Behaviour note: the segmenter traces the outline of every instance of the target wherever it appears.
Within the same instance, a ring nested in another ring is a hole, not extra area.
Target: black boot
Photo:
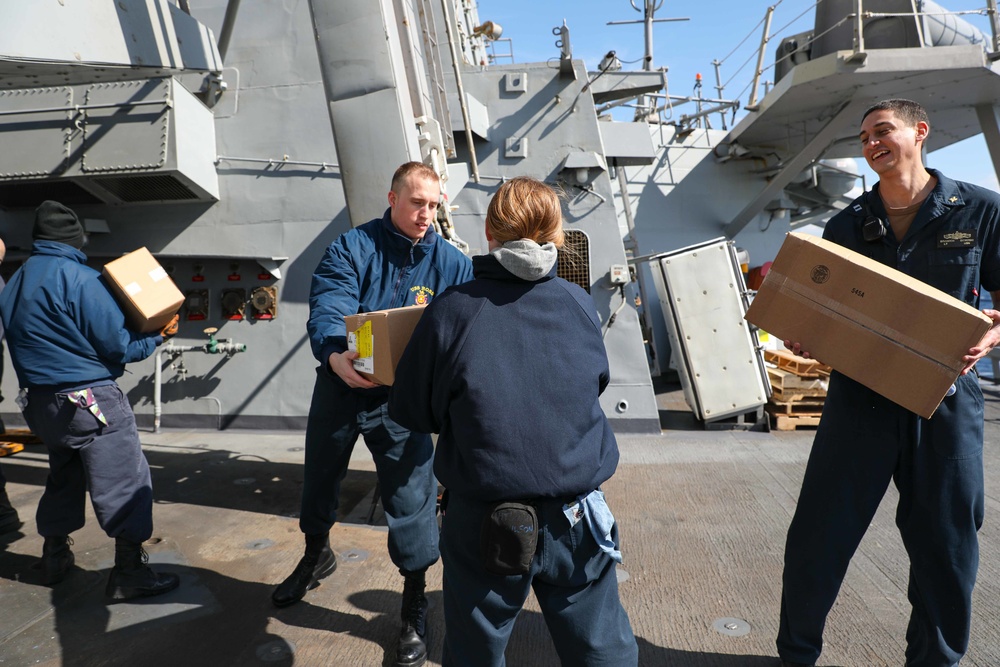
[[[415,572],[401,571],[404,576],[404,585],[401,610],[402,626],[397,651],[396,667],[418,667],[426,663],[427,651],[425,642],[426,634],[426,615],[428,603],[425,593],[425,571]]]
[[[317,587],[321,579],[327,577],[336,570],[337,564],[336,557],[330,547],[328,533],[305,536],[306,545],[304,554],[294,570],[275,590],[272,595],[272,603],[279,608],[289,606],[301,600],[305,595],[307,591]]]
[[[116,601],[120,601],[163,594],[177,588],[180,581],[178,575],[170,573],[156,573],[147,565],[148,557],[141,544],[118,536],[115,548],[115,566],[111,569],[106,589],[106,596]]]
[[[17,512],[11,503],[5,489],[0,489],[0,535],[17,530],[22,525]]]
[[[74,555],[70,549],[73,540],[67,536],[49,536],[44,538],[43,551],[41,563],[42,567],[42,585],[53,585],[63,580],[75,561]]]

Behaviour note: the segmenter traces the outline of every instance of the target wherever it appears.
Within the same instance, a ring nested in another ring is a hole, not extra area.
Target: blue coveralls
[[[3,344],[2,340],[3,336],[3,331],[2,320],[0,320],[0,382],[2,379],[4,366],[3,353]],[[6,486],[6,479],[2,471],[2,466],[0,466],[0,491],[4,490]],[[4,279],[0,276],[0,291],[1,293],[5,284]],[[0,395],[0,403],[3,403],[3,397],[1,392]],[[5,427],[0,426],[0,433],[5,430]],[[4,423],[0,420],[0,425]]]
[[[974,373],[958,377],[955,394],[945,398],[931,419],[924,419],[834,371],[786,543],[778,650],[783,659],[813,665],[821,654],[823,629],[851,559],[892,479],[900,495],[895,519],[910,560],[908,595],[912,609],[907,631],[906,666],[956,666],[969,645],[971,600],[979,562],[978,533],[984,515],[983,442],[983,396]],[[889,225],[884,239],[869,243],[862,238],[861,223],[865,216],[859,199],[828,222],[824,237],[913,276],[978,308],[980,285],[991,292],[1000,289],[1000,195],[969,184],[953,181],[929,169],[939,182],[919,210],[902,242],[897,242]],[[887,219],[876,187],[867,202],[873,214]]]
[[[562,510],[567,499],[540,499],[534,502],[538,518],[538,546],[528,574],[511,576],[494,575],[483,570],[479,536],[492,504],[452,493],[449,499],[441,536],[446,634],[441,665],[448,667],[505,667],[505,651],[517,617],[532,590],[543,614],[562,665],[597,667],[634,667],[638,661],[638,649],[627,614],[620,601],[615,561],[599,547],[584,519],[571,526]],[[616,549],[619,545],[617,526],[611,532]]]
[[[308,328],[314,353],[319,362],[306,429],[303,495],[301,500],[300,529],[307,535],[327,533],[336,521],[340,491],[358,435],[362,436],[373,456],[388,527],[388,552],[393,563],[404,572],[423,571],[439,558],[436,510],[437,484],[433,475],[433,445],[429,434],[413,432],[395,423],[387,414],[388,389],[383,387],[363,391],[350,388],[328,368],[329,354],[347,350],[344,315],[426,303],[450,286],[472,278],[471,261],[431,230],[416,244],[394,230],[388,209],[383,216],[344,234],[329,246],[313,277]]]
[[[24,417],[29,427],[45,444],[48,450],[50,471],[36,513],[38,533],[43,536],[66,536],[84,526],[86,494],[88,490],[100,526],[110,538],[121,537],[137,544],[148,540],[152,534],[152,491],[149,467],[142,451],[133,412],[127,398],[116,383],[90,387],[94,398],[107,424],[102,423],[94,413],[70,400],[66,392],[30,390]]]

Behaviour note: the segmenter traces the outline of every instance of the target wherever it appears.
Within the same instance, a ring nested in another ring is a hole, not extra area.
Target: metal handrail
[[[151,100],[131,102],[112,103],[77,105],[62,107],[49,107],[29,109],[20,109],[0,111],[0,116],[61,112],[77,112],[96,109],[107,109],[127,107],[150,106],[165,106],[172,109],[173,103],[172,99],[164,99],[162,100]]]
[[[915,0],[911,0],[912,12],[873,12],[865,10],[864,0],[856,0],[855,11],[822,33],[813,35],[804,45],[812,43],[846,21],[853,22],[853,52],[857,56],[865,52],[864,29],[864,20],[872,18],[903,17],[914,17],[921,47],[926,45],[926,39],[920,17],[931,16],[960,16],[973,14],[986,15],[990,18],[992,41],[989,57],[992,61],[1000,58],[1000,13],[997,0],[986,0],[986,9],[926,12],[920,11]],[[769,34],[769,26],[772,14],[777,4],[768,7],[765,17],[762,21],[765,25],[757,52],[757,67],[750,87],[750,99],[747,108],[752,110],[756,108],[757,94],[762,74],[783,60],[790,58],[791,54],[783,56],[767,67],[763,67],[767,45],[781,30],[773,35]],[[720,96],[725,85],[717,86]]]
[[[452,16],[449,10],[449,0],[442,0],[442,6],[447,37],[452,58],[457,92],[464,125],[471,170],[471,176],[476,184],[480,183],[479,166],[471,126],[471,122],[461,74],[461,67],[454,37],[452,33]]]

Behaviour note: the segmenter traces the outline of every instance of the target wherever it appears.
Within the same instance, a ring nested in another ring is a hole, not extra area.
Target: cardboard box
[[[992,323],[988,317],[961,301],[903,273],[819,237],[798,233],[789,233],[745,317],[749,322],[784,340],[798,341],[810,355],[915,413],[929,419],[964,366],[962,357],[979,342]]]
[[[139,332],[152,332],[163,328],[175,315],[184,301],[184,297],[165,271],[145,247],[105,264],[103,274],[110,289],[122,308],[129,328]]]
[[[359,356],[353,363],[355,369],[358,373],[372,381],[384,385],[392,385],[396,366],[410,338],[417,323],[424,312],[425,306],[410,306],[402,308],[374,311],[345,317],[349,350],[358,350]]]

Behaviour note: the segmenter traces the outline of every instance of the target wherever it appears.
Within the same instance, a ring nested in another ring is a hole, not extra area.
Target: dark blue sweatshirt
[[[535,282],[520,279],[504,269],[492,254],[473,258],[474,281],[448,289],[427,307],[397,368],[388,406],[391,418],[414,431],[439,433],[434,468],[438,480],[451,492],[486,501],[570,496],[595,489],[615,472],[619,457],[616,440],[598,400],[609,381],[609,366],[592,298],[581,288],[555,276],[555,271]]]

